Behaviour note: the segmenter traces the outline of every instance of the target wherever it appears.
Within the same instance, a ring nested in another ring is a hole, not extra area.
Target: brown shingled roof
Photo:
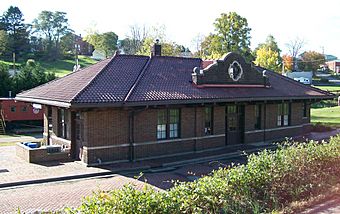
[[[199,67],[203,64],[201,59],[176,57],[158,56],[153,57],[129,55],[117,55],[112,58],[104,60],[94,65],[30,90],[18,94],[16,100],[32,101],[45,104],[49,101],[55,101],[65,103],[76,106],[97,105],[122,105],[163,104],[194,102],[210,102],[246,100],[271,100],[290,99],[333,98],[332,94],[300,83],[288,78],[274,72],[267,72],[271,88],[248,88],[244,87],[218,88],[198,88],[192,81],[191,75],[194,67]],[[258,68],[260,73],[263,68]]]

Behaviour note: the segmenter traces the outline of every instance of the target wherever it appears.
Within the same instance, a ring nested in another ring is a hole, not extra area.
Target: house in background
[[[82,35],[78,35],[74,34],[75,38],[75,44],[77,47],[77,49],[78,53],[76,54],[82,55],[91,56],[94,50],[94,49],[93,45],[92,45],[85,41],[84,40],[81,36]]]
[[[39,87],[18,94],[15,100],[42,104],[44,108],[44,138],[51,144],[62,144],[70,148],[71,156],[89,165],[138,160],[179,155],[220,148],[234,144],[243,144],[277,140],[302,134],[310,129],[310,104],[325,99],[334,99],[333,94],[302,84],[279,74],[246,63],[243,57],[235,53],[229,53],[222,59],[206,62],[198,58],[190,58],[161,56],[161,46],[157,44],[153,48],[152,56],[121,55],[117,54],[110,58]]]
[[[324,53],[325,59],[326,62],[331,61],[337,60],[337,57],[333,55],[325,54]]]
[[[326,63],[329,69],[333,71],[337,74],[339,75],[340,73],[340,60],[336,59],[338,60],[328,61]]]

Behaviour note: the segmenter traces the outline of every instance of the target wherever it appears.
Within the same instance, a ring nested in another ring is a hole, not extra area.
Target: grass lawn
[[[54,62],[44,61],[39,61],[37,60],[36,62],[40,63],[41,66],[46,69],[46,72],[51,72],[55,73],[57,77],[61,77],[64,76],[72,71],[75,64],[75,60],[71,59],[66,59],[62,60],[59,60]],[[84,56],[80,55],[79,58],[79,63],[82,69],[83,68],[88,67],[88,66],[96,63],[97,61],[87,56]],[[9,62],[0,60],[0,63],[4,63],[12,68],[12,62]],[[21,66],[21,63],[16,63],[17,67]]]
[[[46,70],[46,72],[51,72],[55,73],[57,77],[61,77],[64,76],[72,71],[75,64],[75,60],[71,60],[67,59],[65,60],[60,60],[53,62],[40,62],[41,66],[45,68]],[[79,56],[79,63],[81,67],[82,68],[83,68],[96,63],[97,61],[89,57],[85,56]]]
[[[15,137],[20,137],[20,135],[12,134],[8,134],[10,135],[7,134],[5,135],[0,135],[0,138],[4,138]]]
[[[336,91],[340,91],[340,86],[314,86],[314,87],[324,90],[331,91],[329,92]]]
[[[334,106],[336,107],[323,108],[315,109],[311,109],[311,122],[314,123],[320,123],[329,125],[333,125],[340,126],[340,106]]]
[[[5,143],[0,142],[0,147],[3,146],[13,146],[17,143],[15,142],[3,142]]]
[[[0,60],[0,63],[7,64],[5,65],[9,66],[10,69],[14,68],[13,67],[13,62],[11,62]],[[17,67],[22,65],[21,64],[21,63],[16,62],[15,64]]]

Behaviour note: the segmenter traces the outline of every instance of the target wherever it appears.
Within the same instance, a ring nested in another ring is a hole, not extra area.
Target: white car
[[[309,79],[304,77],[298,77],[300,78],[295,78],[293,79],[301,83],[306,84],[311,84]]]

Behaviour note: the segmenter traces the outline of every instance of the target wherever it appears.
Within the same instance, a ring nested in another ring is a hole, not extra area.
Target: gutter
[[[37,103],[41,104],[54,106],[66,108],[70,108],[71,107],[71,103],[63,102],[59,101],[55,101],[42,99],[31,98],[23,97],[16,97],[14,98],[16,101],[20,101],[32,103]]]
[[[191,104],[212,103],[235,102],[241,102],[264,101],[271,101],[294,100],[312,100],[310,99],[321,100],[333,99],[336,97],[329,95],[327,96],[320,96],[298,97],[293,97],[289,96],[283,97],[255,97],[257,98],[251,97],[238,98],[232,97],[234,98],[212,99],[193,99],[171,100],[154,100],[138,101],[134,102],[132,101],[126,102],[104,103],[72,103],[70,107],[79,108],[83,108],[106,107],[130,107],[143,106],[162,105]]]
[[[309,100],[313,99],[318,100],[329,100],[337,97],[334,95],[328,95],[324,96],[297,97],[285,96],[287,97],[260,97],[256,98],[252,97],[236,98],[212,99],[194,99],[172,100],[160,100],[140,101],[132,102],[134,101],[126,102],[128,101],[123,102],[103,103],[68,103],[59,101],[55,101],[40,99],[20,97],[16,97],[15,100],[27,102],[36,103],[55,106],[59,107],[70,108],[70,107],[75,108],[94,108],[117,107],[133,107],[140,106],[161,105],[184,104],[191,104],[212,103],[235,102],[242,102],[263,101],[267,101],[290,100]],[[129,92],[132,93],[133,89],[132,87]]]

